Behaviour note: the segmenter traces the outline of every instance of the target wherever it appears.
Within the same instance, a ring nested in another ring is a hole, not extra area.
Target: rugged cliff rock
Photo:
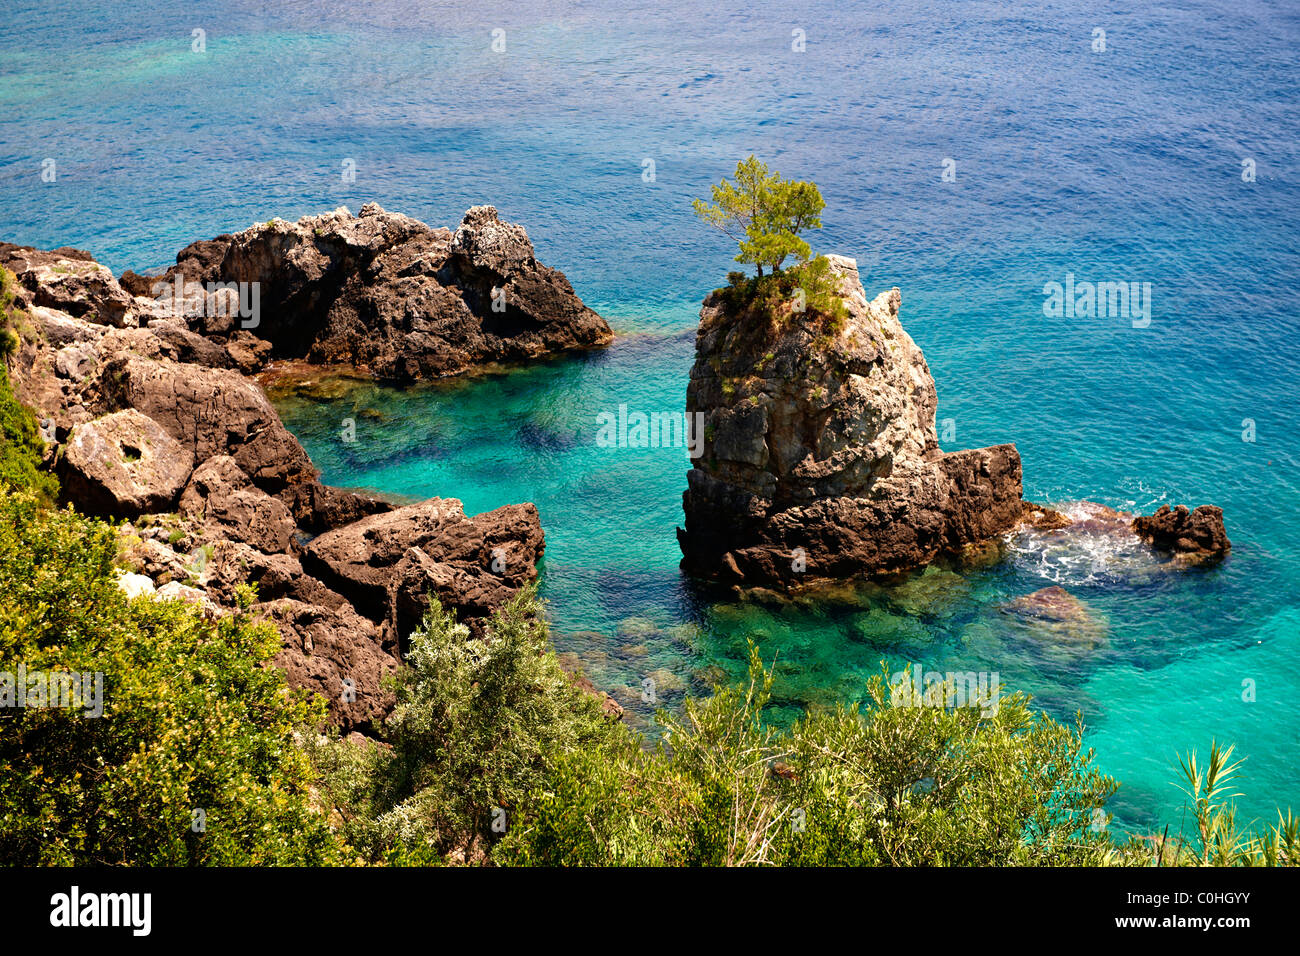
[[[284,644],[276,660],[293,685],[320,691],[343,730],[371,730],[393,706],[382,679],[398,667],[402,643],[434,594],[474,628],[534,576],[545,544],[539,517],[531,503],[466,517],[459,501],[444,498],[396,509],[382,500],[321,484],[316,469],[250,375],[276,355],[358,365],[386,378],[405,379],[456,373],[478,363],[603,344],[611,337],[604,320],[582,305],[562,275],[537,263],[523,228],[501,222],[489,206],[471,210],[455,235],[369,205],[358,218],[341,211],[291,225],[277,222],[187,247],[165,279],[185,294],[159,294],[158,280],[127,273],[122,285],[87,253],[73,249],[43,251],[0,243],[0,264],[16,275],[17,304],[28,318],[9,370],[19,398],[35,409],[66,499],[84,511],[124,520],[125,590],[191,601],[213,615],[236,606],[238,586],[249,581],[260,589],[252,611],[277,626]],[[239,288],[208,288],[208,283],[258,283],[256,295],[241,301]]]
[[[1224,525],[1222,509],[1214,506],[1202,505],[1190,511],[1186,505],[1179,505],[1172,509],[1164,504],[1151,516],[1135,518],[1132,523],[1133,531],[1159,551],[1172,554],[1180,562],[1194,564],[1206,564],[1221,560],[1231,549]]]
[[[455,232],[384,210],[372,202],[354,216],[345,209],[289,223],[278,219],[186,247],[162,278],[124,274],[122,283],[137,295],[182,298],[190,328],[246,354],[252,341],[269,343],[267,357],[307,359],[310,363],[354,366],[382,379],[400,382],[454,375],[486,362],[522,360],[556,352],[600,347],[613,340],[607,323],[579,299],[563,274],[538,262],[524,228],[501,220],[491,205],[471,208]],[[255,354],[238,355],[241,369],[258,360]]]
[[[732,315],[720,293],[705,299],[687,396],[687,413],[703,415],[705,447],[689,473],[684,500],[685,528],[678,531],[687,570],[746,587],[792,587],[816,579],[898,571],[926,564],[940,555],[1000,534],[1014,527],[1022,517],[1020,457],[1012,444],[946,453],[940,451],[935,427],[936,391],[924,357],[898,321],[900,294],[896,288],[867,301],[853,260],[829,256],[848,315],[838,322],[810,310],[777,315],[749,308]]]
[[[1013,444],[943,453],[935,429],[936,390],[924,357],[899,322],[900,292],[893,288],[868,302],[853,260],[830,255],[831,274],[847,313],[842,317],[769,305],[737,307],[725,289],[711,294],[703,303],[686,409],[704,428],[703,452],[690,470],[684,499],[685,527],[677,532],[688,572],[747,589],[793,590],[819,581],[906,571],[949,555],[971,564],[1002,560],[1007,532],[1018,529],[1044,538],[1055,548],[1101,536],[1122,536],[1147,555],[1140,564],[1171,568],[1219,561],[1230,548],[1219,507],[1163,507],[1147,518],[1084,502],[1061,510],[1022,501],[1021,460]]]

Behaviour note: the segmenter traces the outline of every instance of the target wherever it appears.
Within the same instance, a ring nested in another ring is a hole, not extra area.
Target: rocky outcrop
[[[373,732],[396,703],[392,692],[383,679],[395,672],[399,664],[396,642],[385,635],[383,629],[358,614],[345,602],[332,606],[284,598],[267,605],[266,617],[277,626],[283,638],[283,648],[273,661],[284,669],[290,685],[316,691],[330,703],[332,714],[342,727],[367,733]]]
[[[1102,581],[1122,581],[1134,586],[1149,583],[1168,573],[1176,573],[1194,565],[1211,565],[1226,556],[1229,546],[1220,509],[1206,505],[1195,510],[1163,506],[1151,516],[1137,516],[1093,501],[1060,502],[1056,507],[1030,506],[1016,534],[1006,540],[1012,559],[1037,573],[1044,573],[1062,583],[1093,584]]]
[[[534,577],[545,542],[535,506],[516,505],[469,517],[458,500],[438,499],[398,509],[378,498],[322,484],[305,450],[286,429],[252,374],[275,355],[306,354],[312,361],[349,362],[398,380],[454,373],[477,363],[605,343],[609,328],[578,300],[562,275],[537,263],[523,229],[500,221],[490,206],[472,210],[455,235],[369,206],[359,218],[340,212],[290,225],[278,222],[189,247],[177,259],[197,280],[262,283],[263,323],[245,329],[237,290],[205,288],[200,300],[155,295],[155,279],[127,273],[124,287],[87,253],[69,248],[46,252],[0,243],[0,262],[16,274],[15,293],[27,324],[9,369],[18,397],[35,409],[68,500],[83,510],[131,521],[121,529],[128,563],[120,584],[128,593],[191,602],[208,615],[224,614],[248,601],[240,586],[254,583],[259,591],[250,612],[276,625],[284,642],[276,661],[293,685],[324,694],[333,720],[345,731],[371,731],[394,705],[384,679],[399,666],[401,643],[420,619],[431,593],[481,632],[483,619]],[[492,289],[505,289],[505,312],[491,310]]]
[[[1150,516],[1134,518],[1132,525],[1133,531],[1159,551],[1173,554],[1177,559],[1190,563],[1208,563],[1222,559],[1231,548],[1225,529],[1222,509],[1204,504],[1190,511],[1186,505],[1179,505],[1172,509],[1166,504]]]
[[[469,519],[457,499],[434,499],[348,524],[314,539],[303,554],[304,566],[324,582],[346,596],[357,609],[372,620],[391,623],[398,633],[407,635],[423,615],[429,594],[458,609],[464,619],[483,618],[536,576],[536,566],[545,546],[537,509],[531,504],[507,506]]]
[[[1012,444],[947,453],[940,451],[935,425],[936,391],[924,357],[898,321],[900,294],[896,288],[867,301],[852,259],[828,257],[848,314],[838,320],[813,312],[742,310],[733,315],[722,292],[705,299],[687,396],[687,414],[703,416],[703,452],[690,471],[684,499],[685,528],[678,531],[687,571],[746,587],[793,587],[818,579],[898,571],[923,565],[940,555],[1010,530],[1022,516],[1020,457]]]
[[[242,542],[263,553],[274,554],[289,551],[297,529],[288,506],[255,487],[251,479],[229,455],[219,455],[204,462],[193,474],[179,502],[179,513],[195,518],[220,540]]]
[[[99,397],[109,408],[134,408],[152,417],[189,450],[196,462],[226,454],[265,491],[277,492],[314,478],[316,473],[305,451],[283,425],[259,386],[233,370],[207,368],[186,363],[146,358],[130,353],[119,353],[106,361],[100,379]]]
[[[137,325],[135,304],[131,295],[118,284],[110,270],[95,261],[89,252],[65,247],[48,252],[0,242],[0,265],[15,275],[32,305],[59,311],[94,324],[116,327],[131,327]]]
[[[163,277],[145,278],[129,272],[122,279],[136,294],[180,300],[191,328],[230,345],[233,356],[249,347],[235,341],[240,332],[267,342],[273,357],[305,359],[313,364],[350,365],[385,380],[404,382],[454,375],[487,362],[506,362],[609,344],[613,335],[603,319],[582,303],[563,274],[539,263],[523,227],[502,221],[492,206],[472,207],[454,232],[386,211],[371,202],[356,217],[344,209],[290,223],[276,220],[186,247]],[[241,369],[257,358],[239,355]]]
[[[195,465],[193,453],[150,418],[134,409],[127,409],[76,426],[71,430],[58,464],[64,494],[88,513],[132,518],[145,513],[170,510]]]

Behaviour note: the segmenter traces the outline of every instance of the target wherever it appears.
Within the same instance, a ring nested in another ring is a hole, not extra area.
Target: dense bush
[[[525,589],[491,618],[482,637],[475,637],[435,600],[411,640],[407,665],[400,673],[397,708],[386,724],[383,745],[359,748],[345,740],[318,743],[317,760],[328,771],[323,789],[344,821],[347,839],[374,860],[407,863],[435,861],[452,852],[458,859],[481,860],[497,831],[508,826],[528,794],[545,786],[550,767],[574,750],[606,747],[623,729],[610,723],[595,698],[577,691],[549,648],[546,626],[533,589]]]
[[[837,331],[847,316],[847,308],[839,295],[838,281],[826,256],[819,256],[804,263],[771,274],[751,277],[742,272],[728,273],[729,285],[719,290],[726,314],[733,317],[762,315],[778,327],[796,313],[806,312],[809,316],[823,320],[831,331]]]
[[[102,715],[89,717],[90,699],[75,708],[0,706],[0,863],[75,865],[316,864],[340,861],[337,839],[309,801],[310,763],[293,741],[298,728],[322,721],[324,710],[288,693],[280,670],[261,664],[280,648],[277,632],[238,613],[212,623],[190,606],[146,598],[127,600],[116,583],[117,534],[108,524],[44,506],[33,493],[6,491],[0,499],[0,671],[7,672],[11,692],[20,666],[29,674],[102,673]]]
[[[688,703],[681,718],[664,715],[665,742],[651,752],[628,744],[613,751],[570,753],[561,758],[550,781],[525,804],[522,818],[495,852],[499,862],[553,865],[616,863],[640,864],[930,865],[1099,864],[1113,849],[1096,815],[1116,785],[1091,766],[1092,753],[1081,750],[1080,732],[1029,711],[1024,697],[1003,698],[995,716],[983,717],[978,709],[908,706],[912,701],[891,700],[887,674],[873,680],[868,706],[810,715],[788,731],[767,727],[762,716],[772,680],[754,653],[748,687],[722,689],[708,701]]]

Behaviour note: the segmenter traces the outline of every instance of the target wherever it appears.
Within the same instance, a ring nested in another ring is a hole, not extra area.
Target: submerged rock
[[[688,572],[749,588],[771,586],[788,589],[812,579],[895,572],[925,565],[939,556],[1010,531],[1022,517],[1021,461],[1010,444],[946,453],[940,451],[935,425],[936,391],[924,357],[898,321],[900,294],[896,288],[867,301],[853,260],[832,255],[831,262],[848,315],[837,324],[811,311],[771,317],[755,310],[729,315],[722,294],[712,293],[704,302],[687,399],[687,412],[703,414],[704,448],[689,474],[684,500],[685,526],[678,534]]]
[[[1108,644],[1108,628],[1083,602],[1064,588],[1053,585],[1015,599],[1003,606],[1003,614],[1022,625],[1021,636],[1042,644],[1051,653],[1063,652],[1071,656],[1087,655]]]

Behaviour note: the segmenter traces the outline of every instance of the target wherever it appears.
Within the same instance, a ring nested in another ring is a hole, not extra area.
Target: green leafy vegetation
[[[737,241],[740,248],[735,261],[755,265],[761,277],[765,265],[773,272],[778,272],[786,258],[793,257],[800,262],[806,261],[811,253],[808,243],[799,236],[807,228],[821,228],[820,214],[825,204],[816,185],[810,182],[786,180],[752,155],[737,164],[733,182],[726,179],[712,188],[712,204],[697,199],[692,206],[700,219]]]
[[[0,266],[0,362],[14,354],[21,346],[21,337],[18,330],[21,315],[14,303],[14,276],[7,270]]]
[[[1079,731],[1031,713],[1023,696],[1004,700],[994,716],[985,718],[977,708],[928,707],[892,699],[886,672],[872,680],[867,706],[811,714],[787,731],[769,726],[762,717],[773,679],[751,647],[751,677],[746,687],[722,688],[706,702],[688,702],[681,717],[664,715],[665,739],[654,751],[626,745],[612,752],[567,754],[547,789],[527,804],[523,818],[496,850],[499,862],[549,865],[596,864],[607,861],[639,865],[1083,865],[1104,863],[1113,851],[1108,837],[1091,824],[1116,785],[1092,766],[1092,753],[1083,751]]]
[[[763,316],[770,319],[806,312],[827,318],[836,332],[848,312],[839,296],[837,280],[825,255],[812,258],[810,245],[799,234],[809,228],[821,228],[820,214],[825,204],[815,183],[786,180],[752,155],[738,164],[732,181],[724,179],[712,188],[712,204],[696,199],[692,205],[697,217],[738,242],[737,262],[756,265],[756,277],[739,270],[728,274],[728,286],[719,290],[727,315]],[[792,268],[781,269],[788,257],[796,260]]]
[[[1179,757],[1184,789],[1193,820],[1193,832],[1190,836],[1180,833],[1171,839],[1167,832],[1154,839],[1133,841],[1125,850],[1126,862],[1137,864],[1150,862],[1157,866],[1300,866],[1300,821],[1289,811],[1278,813],[1278,823],[1255,832],[1244,830],[1238,823],[1234,798],[1241,795],[1232,788],[1243,760],[1232,761],[1233,746],[1222,748],[1212,741],[1208,762],[1201,763],[1196,750]]]
[[[839,282],[827,257],[820,256],[774,274],[751,277],[742,272],[728,273],[729,285],[717,291],[728,316],[766,317],[769,325],[775,325],[797,313],[804,313],[824,319],[828,332],[838,332],[847,316],[848,310],[839,294]]]
[[[347,741],[321,742],[316,758],[330,770],[323,790],[345,821],[345,837],[372,860],[405,863],[433,862],[452,852],[457,859],[482,860],[494,836],[494,827],[507,826],[530,793],[545,786],[550,767],[569,751],[606,746],[627,732],[606,718],[597,699],[576,689],[549,648],[546,625],[534,592],[527,588],[491,617],[482,636],[476,636],[434,600],[421,626],[411,637],[407,666],[401,671],[397,707],[385,726],[384,745],[359,748]]]
[[[287,691],[281,671],[262,664],[280,648],[278,633],[238,611],[213,623],[185,603],[126,598],[116,583],[117,531],[105,523],[46,506],[33,491],[8,492],[0,500],[0,669],[16,681],[20,666],[26,675],[101,674],[98,717],[83,693],[76,707],[4,706],[0,715],[0,862],[27,865],[185,865],[328,864],[344,860],[340,843],[310,799],[311,764],[293,740],[298,729],[324,721],[324,708]]]
[[[399,705],[380,742],[362,746],[338,738],[317,740],[313,755],[323,776],[321,787],[348,839],[369,861],[401,864],[456,862],[557,866],[658,865],[1150,865],[1201,862],[1191,852],[1156,854],[1150,841],[1113,842],[1104,806],[1118,785],[1095,767],[1078,725],[1070,727],[1032,710],[1025,695],[1002,696],[994,714],[972,707],[919,706],[908,681],[896,682],[882,669],[862,706],[811,713],[790,728],[772,726],[764,717],[773,678],[752,647],[749,683],[720,688],[706,701],[688,700],[680,714],[660,713],[663,736],[652,746],[620,723],[610,723],[592,698],[574,690],[548,646],[542,610],[528,592],[499,612],[479,637],[434,603],[416,637],[399,686]],[[1257,861],[1294,862],[1294,825],[1255,842]]]

